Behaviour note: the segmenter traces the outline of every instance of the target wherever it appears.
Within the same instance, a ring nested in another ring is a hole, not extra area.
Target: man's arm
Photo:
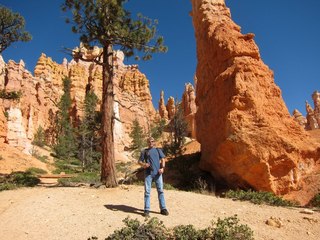
[[[139,161],[138,164],[145,169],[150,167],[150,164],[148,163],[143,162]]]
[[[141,151],[140,158],[139,156],[138,164],[145,169],[149,168],[150,166],[150,164],[145,162],[143,161],[145,161],[144,156],[145,158],[144,154],[145,156],[145,151]]]
[[[160,174],[164,173],[165,163],[166,165],[166,159],[165,158],[161,158],[160,161],[160,167],[159,172]]]

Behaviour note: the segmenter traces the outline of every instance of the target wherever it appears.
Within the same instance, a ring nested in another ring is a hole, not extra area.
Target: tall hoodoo
[[[197,47],[197,72],[196,102],[198,109],[196,114],[197,132],[197,137],[201,144],[201,167],[209,171],[218,178],[234,186],[247,187],[252,187],[258,190],[272,191],[278,194],[284,194],[302,187],[304,177],[312,173],[319,162],[319,146],[314,143],[300,125],[292,119],[282,98],[280,88],[275,85],[273,73],[263,62],[260,57],[259,50],[253,39],[255,34],[242,34],[239,26],[232,21],[230,11],[223,0],[192,0],[192,15]]]

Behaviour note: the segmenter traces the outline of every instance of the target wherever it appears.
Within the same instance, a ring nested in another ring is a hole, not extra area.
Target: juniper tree
[[[72,19],[67,19],[67,22],[73,21],[72,31],[81,35],[80,40],[86,48],[91,48],[95,45],[101,46],[103,50],[101,54],[90,60],[102,66],[103,95],[102,96],[102,150],[101,181],[108,187],[113,187],[117,186],[115,168],[113,128],[114,116],[113,105],[114,101],[113,82],[114,75],[113,68],[113,49],[118,48],[123,51],[126,57],[136,56],[138,59],[138,53],[142,53],[142,60],[150,60],[153,53],[164,52],[168,49],[163,44],[163,37],[156,34],[156,28],[157,22],[139,15],[137,20],[133,19],[130,12],[123,7],[127,0],[65,0],[62,6],[63,11],[72,11]],[[88,59],[83,58],[81,51],[74,53],[74,57],[88,62]]]
[[[32,39],[31,34],[24,30],[25,24],[25,20],[19,13],[15,13],[13,12],[9,9],[5,7],[0,5],[0,54],[6,49],[13,43],[19,41],[21,41],[26,42],[31,40]]]

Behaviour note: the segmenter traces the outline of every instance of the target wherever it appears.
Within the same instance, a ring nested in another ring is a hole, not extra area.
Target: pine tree
[[[183,152],[183,146],[185,142],[185,138],[187,135],[187,123],[185,120],[182,106],[180,105],[182,104],[177,101],[176,100],[177,103],[175,108],[176,110],[174,116],[171,120],[169,126],[171,134],[171,143],[165,146],[165,150],[170,153],[176,156],[182,154]]]
[[[131,137],[132,141],[132,143],[131,148],[134,150],[139,150],[146,145],[145,140],[145,135],[143,129],[137,119],[136,118],[133,122],[130,134],[129,136]]]
[[[96,170],[96,166],[100,163],[101,156],[101,152],[97,150],[97,149],[101,142],[99,136],[100,123],[101,119],[99,119],[99,113],[95,110],[97,105],[98,99],[95,93],[90,89],[86,94],[84,102],[84,116],[82,121],[79,127],[79,152],[78,156],[82,163],[83,170]]]
[[[20,14],[16,13],[14,13],[9,9],[0,5],[0,54],[6,49],[13,43],[17,41],[25,41],[23,42],[29,41],[32,39],[31,35],[26,31],[24,30],[25,24],[25,20]]]
[[[57,134],[57,142],[54,147],[54,150],[58,158],[68,160],[76,155],[76,150],[77,146],[76,145],[75,130],[71,122],[70,115],[71,103],[72,105],[70,92],[71,88],[71,80],[68,78],[63,78],[63,89],[64,93],[61,98],[58,104],[58,109],[56,126]]]
[[[152,123],[151,130],[151,134],[150,134],[153,138],[157,140],[158,139],[161,137],[164,130],[166,126],[166,120],[164,119],[161,119],[157,120],[153,125]]]
[[[45,139],[45,132],[41,125],[40,125],[37,130],[34,136],[34,140],[33,140],[32,144],[36,145],[40,147],[42,147],[46,144]]]
[[[95,45],[100,45],[103,49],[102,53],[93,59],[89,59],[83,58],[81,49],[77,52],[73,52],[75,58],[85,61],[91,61],[96,63],[102,65],[103,96],[102,103],[102,152],[101,175],[101,182],[105,183],[106,187],[113,187],[117,186],[115,168],[113,131],[114,117],[113,105],[114,103],[113,80],[114,76],[113,67],[113,48],[117,46],[123,51],[126,57],[134,56],[136,51],[144,53],[142,59],[146,60],[151,59],[152,53],[164,52],[168,49],[163,45],[163,38],[157,35],[156,26],[156,22],[142,16],[138,16],[138,20],[132,20],[130,12],[124,9],[124,4],[128,0],[65,0],[62,9],[65,11],[71,10],[73,16],[72,20],[74,24],[72,28],[72,32],[81,34],[80,40],[86,47],[91,48]],[[70,22],[69,18],[66,22]]]

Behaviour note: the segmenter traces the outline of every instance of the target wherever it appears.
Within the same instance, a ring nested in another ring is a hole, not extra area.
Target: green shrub
[[[212,222],[212,225],[204,229],[197,230],[193,225],[180,225],[170,229],[165,227],[162,221],[158,220],[157,218],[145,219],[145,223],[141,223],[136,219],[131,219],[128,217],[123,220],[125,227],[115,231],[105,239],[108,240],[119,240],[144,239],[165,240],[169,239],[174,240],[253,240],[253,231],[246,225],[239,224],[239,220],[235,214],[234,216],[223,219],[218,218],[217,223]],[[96,237],[91,237],[90,240],[94,240],[99,239]]]
[[[142,224],[136,219],[131,219],[127,217],[123,221],[125,225],[125,227],[124,227],[119,230],[117,230],[112,234],[107,237],[106,240],[126,240],[137,239],[142,240],[146,239],[165,240],[169,238],[168,230],[167,230],[162,221],[160,221],[156,218],[152,218],[147,221],[146,223],[142,223]]]
[[[13,174],[12,172],[13,179],[13,183],[17,185],[18,186],[22,186],[33,187],[40,183],[40,180],[36,177],[30,172],[14,172]]]
[[[273,206],[294,206],[297,204],[283,199],[282,198],[277,196],[270,192],[258,192],[250,190],[246,191],[242,190],[238,190],[234,191],[235,190],[230,190],[225,193],[225,197],[227,198],[231,198],[243,201],[249,201],[255,204],[265,204]]]
[[[312,199],[308,205],[311,207],[315,207],[320,208],[320,193],[319,193],[315,195]]]
[[[62,172],[69,174],[78,173],[82,171],[81,163],[79,159],[73,158],[72,158],[68,160],[59,159],[55,159],[54,166],[57,168],[52,172],[55,174],[59,174]]]
[[[79,173],[75,176],[70,178],[62,178],[58,180],[59,184],[62,186],[71,186],[75,184],[73,183],[85,183],[92,184],[100,182],[100,176],[98,173],[92,172],[85,172],[83,173]]]
[[[17,188],[17,186],[15,184],[11,183],[0,183],[0,191],[11,190],[13,190]]]
[[[223,219],[218,218],[214,232],[214,239],[217,240],[253,240],[253,231],[246,225],[239,225],[239,220],[235,214],[234,216]]]
[[[43,128],[41,127],[43,126],[39,126],[34,136],[34,139],[32,143],[33,144],[37,146],[41,147],[45,146],[46,142],[45,141],[45,132]]]
[[[198,230],[192,225],[180,225],[173,228],[173,233],[174,239],[179,240],[194,240],[207,239],[205,240],[213,239],[213,230],[212,226],[202,230]]]
[[[20,100],[21,96],[22,96],[22,92],[20,91],[14,91],[8,92],[5,90],[0,90],[0,98],[5,99],[16,100]]]
[[[25,171],[28,172],[33,175],[40,174],[46,174],[47,172],[48,171],[38,168],[33,167],[29,168]]]

